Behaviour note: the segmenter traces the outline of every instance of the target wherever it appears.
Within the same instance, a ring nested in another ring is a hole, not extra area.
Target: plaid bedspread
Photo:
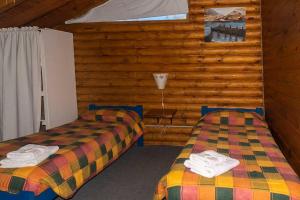
[[[143,124],[136,113],[132,112],[114,111],[105,111],[95,117],[96,120],[78,120],[66,125],[51,130],[44,133],[37,133],[24,137],[0,143],[0,159],[4,158],[8,152],[15,150],[26,144],[58,145],[60,148],[58,152],[37,166],[31,167],[12,169],[6,169],[0,168],[0,190],[11,193],[17,193],[21,191],[31,191],[38,195],[50,187],[60,196],[64,198],[69,198],[81,186],[89,179],[102,170],[133,144],[143,133]]]
[[[214,200],[212,199],[225,200],[237,199],[246,200],[261,200],[268,199],[277,200],[300,199],[300,182],[298,177],[287,162],[283,155],[274,141],[269,131],[266,123],[255,114],[248,113],[244,114],[235,112],[221,112],[210,113],[199,121],[193,132],[192,136],[185,146],[181,153],[174,162],[169,172],[162,178],[158,184],[154,198],[157,200],[165,199],[178,200],[196,200],[200,199],[207,200]],[[188,158],[191,153],[198,153],[205,150],[213,150],[236,159],[240,160],[240,165],[233,169],[217,177],[209,179],[193,173],[183,165],[184,161]]]

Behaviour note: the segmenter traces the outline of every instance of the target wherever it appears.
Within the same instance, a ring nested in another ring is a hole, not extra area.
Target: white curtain
[[[163,16],[181,14],[188,14],[188,0],[109,0],[109,1],[91,10],[85,15],[76,19],[71,19],[73,20],[66,21],[66,24],[78,23],[99,22],[106,22],[122,20],[137,19],[141,18]]]
[[[37,27],[25,27],[23,28],[18,28],[0,29],[0,140],[7,140],[30,134],[39,131],[41,114],[41,67],[40,44],[40,35]]]

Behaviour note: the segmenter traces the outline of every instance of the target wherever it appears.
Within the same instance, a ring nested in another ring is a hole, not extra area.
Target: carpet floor
[[[118,159],[98,175],[82,187],[71,200],[152,200],[156,185],[161,177],[167,172],[175,159],[182,149],[181,147],[153,146],[138,147],[134,146]],[[58,198],[55,200],[59,200],[62,198]]]

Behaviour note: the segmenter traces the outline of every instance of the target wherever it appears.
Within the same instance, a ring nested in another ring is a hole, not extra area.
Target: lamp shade
[[[167,82],[168,77],[168,73],[154,73],[153,76],[155,80],[156,84],[158,88],[159,89],[161,90],[165,89]]]

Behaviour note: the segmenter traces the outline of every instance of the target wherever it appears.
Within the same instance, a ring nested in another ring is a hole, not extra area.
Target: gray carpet
[[[181,147],[153,146],[138,147],[134,146],[116,161],[94,178],[82,187],[71,200],[152,200],[156,185],[161,177],[165,174],[181,150]],[[56,199],[60,200],[60,198]]]

